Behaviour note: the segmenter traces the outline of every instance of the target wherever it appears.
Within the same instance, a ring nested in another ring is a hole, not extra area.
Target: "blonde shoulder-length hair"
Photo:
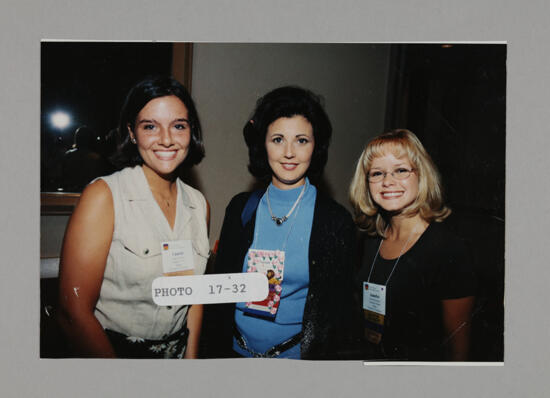
[[[353,206],[355,215],[355,222],[359,228],[366,231],[369,235],[385,237],[385,231],[389,221],[388,217],[384,217],[383,211],[374,201],[371,195],[367,178],[371,166],[374,159],[389,152],[393,154],[398,158],[407,157],[418,176],[418,197],[408,206],[399,213],[410,217],[418,214],[428,222],[441,222],[451,213],[451,209],[444,205],[443,196],[439,173],[431,158],[415,134],[405,129],[395,129],[377,136],[369,142],[363,151],[358,161],[353,179],[350,188],[350,201]]]

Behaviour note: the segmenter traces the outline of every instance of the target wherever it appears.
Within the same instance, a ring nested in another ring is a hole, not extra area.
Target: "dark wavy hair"
[[[307,119],[312,126],[315,143],[310,166],[306,174],[309,178],[314,180],[321,175],[328,159],[328,149],[332,132],[331,123],[323,107],[321,97],[308,90],[295,86],[286,86],[272,90],[257,101],[256,107],[250,119],[243,128],[243,133],[249,154],[249,164],[248,168],[251,174],[262,180],[266,180],[273,174],[268,162],[265,139],[269,125],[280,118],[300,115]]]
[[[205,155],[201,127],[197,111],[193,100],[185,87],[172,77],[164,76],[149,76],[134,85],[129,92],[122,107],[117,130],[119,141],[116,153],[111,158],[111,162],[119,169],[143,164],[143,160],[138,151],[137,146],[131,142],[128,127],[133,131],[137,116],[142,109],[153,99],[172,95],[178,97],[183,103],[187,109],[191,135],[188,153],[185,159],[178,168],[177,173],[183,168],[188,168],[200,162]]]

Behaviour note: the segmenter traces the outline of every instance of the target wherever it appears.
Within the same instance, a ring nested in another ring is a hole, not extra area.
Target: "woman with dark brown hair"
[[[259,100],[251,118],[244,126],[243,132],[249,151],[249,171],[267,186],[264,190],[236,194],[227,207],[215,264],[215,273],[261,272],[271,277],[269,299],[259,302],[218,305],[214,317],[217,326],[211,343],[218,345],[219,350],[213,349],[213,356],[228,356],[306,359],[342,359],[348,354],[343,343],[349,330],[349,315],[352,310],[352,260],[354,249],[354,226],[350,214],[340,205],[317,190],[314,184],[321,174],[326,163],[331,130],[331,125],[318,96],[307,90],[297,87],[281,87],[270,92]]]
[[[200,124],[194,103],[186,89],[173,78],[154,77],[143,80],[130,90],[122,110],[118,131],[122,139],[117,158],[119,172],[96,179],[86,187],[69,222],[64,239],[60,269],[60,323],[79,356],[142,358],[193,358],[197,356],[202,318],[202,305],[158,307],[152,300],[151,285],[155,277],[204,273],[209,251],[207,232],[208,206],[202,194],[179,179],[180,171],[200,162],[204,155]],[[190,253],[184,257],[179,257],[183,251]]]

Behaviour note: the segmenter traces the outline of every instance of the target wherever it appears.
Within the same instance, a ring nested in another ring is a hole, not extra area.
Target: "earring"
[[[136,144],[137,141],[136,140],[134,137],[131,137],[131,142],[134,144]]]

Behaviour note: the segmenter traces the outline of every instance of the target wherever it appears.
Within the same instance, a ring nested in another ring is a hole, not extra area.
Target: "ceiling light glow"
[[[70,123],[70,116],[66,113],[61,111],[57,111],[51,115],[51,122],[53,126],[57,128],[62,129],[66,128]]]

